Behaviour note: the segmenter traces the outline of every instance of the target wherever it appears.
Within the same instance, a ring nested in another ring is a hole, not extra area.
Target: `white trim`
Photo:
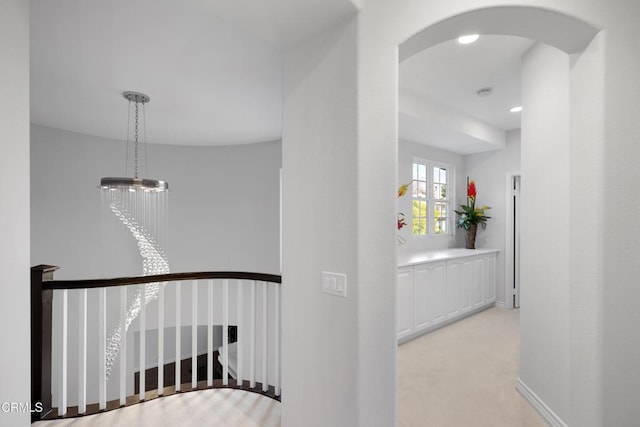
[[[495,307],[503,309],[507,309],[506,303],[501,301],[497,301],[493,304],[495,304]]]
[[[506,206],[505,216],[506,220],[505,239],[505,251],[504,255],[505,265],[505,288],[504,307],[507,309],[514,309],[513,298],[514,294],[513,289],[513,284],[510,278],[513,277],[513,271],[514,267],[511,255],[513,253],[514,243],[512,236],[513,225],[513,218],[511,214],[513,210],[512,185],[512,181],[515,176],[521,176],[521,170],[506,171],[506,192],[505,196],[506,200],[505,206]]]
[[[413,166],[415,163],[426,166],[426,198],[414,198],[412,192],[411,197],[411,234],[412,238],[420,239],[427,238],[438,238],[442,236],[451,237],[455,237],[456,226],[455,225],[456,218],[455,209],[455,166],[451,164],[426,159],[419,157],[413,157],[411,168],[412,182],[417,181],[413,176]],[[427,205],[427,211],[426,222],[427,227],[426,234],[417,235],[413,234],[413,200],[425,201]],[[447,195],[446,199],[434,199],[431,195],[430,190],[433,184],[433,172],[434,168],[442,168],[447,170]],[[435,208],[435,203],[447,203],[447,225],[448,229],[447,233],[441,234],[436,234],[434,230]]]
[[[280,272],[282,275],[282,271],[283,235],[282,231],[283,229],[283,171],[282,166],[279,170],[279,262]]]
[[[542,417],[551,427],[567,427],[567,424],[556,414],[518,377],[517,382],[516,389],[522,396]]]
[[[397,340],[397,344],[401,345],[413,340],[421,336],[461,320],[491,308],[495,306],[495,302],[490,301],[478,307],[446,319],[439,323],[434,324],[418,331],[413,331]]]

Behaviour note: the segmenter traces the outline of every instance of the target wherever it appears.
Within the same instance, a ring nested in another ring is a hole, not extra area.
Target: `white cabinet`
[[[413,331],[413,267],[404,267],[399,269],[397,280],[397,291],[396,295],[397,303],[397,308],[396,312],[397,320],[397,335],[399,339],[410,335]]]
[[[463,311],[466,311],[477,308],[484,304],[484,280],[485,282],[484,266],[485,258],[472,258],[463,261],[463,281],[466,287],[466,297]]]
[[[413,278],[414,282],[413,309],[413,326],[414,332],[420,331],[444,319],[446,314],[445,293],[446,285],[445,262],[437,262],[418,265],[414,267],[414,274]]]
[[[486,302],[495,302],[496,298],[496,253],[485,257],[484,266],[484,298]]]
[[[447,318],[455,318],[461,313],[462,303],[462,297],[463,267],[462,260],[453,260],[451,261],[447,261],[446,276],[446,296]]]
[[[493,305],[495,301],[495,270],[497,251],[486,251],[480,254],[475,251],[450,250],[457,256],[443,259],[427,260],[398,268],[397,289],[397,338],[404,342],[424,333]]]

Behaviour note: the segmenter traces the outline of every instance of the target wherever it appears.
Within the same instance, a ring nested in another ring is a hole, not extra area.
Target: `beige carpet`
[[[94,415],[62,420],[39,422],[33,425],[37,427],[119,427],[144,426],[162,427],[191,426],[206,427],[210,426],[221,427],[275,427],[280,426],[280,404],[275,400],[253,393],[229,389],[213,389],[173,395],[124,408]]]
[[[493,308],[438,330],[400,346],[398,350],[398,427],[520,427],[547,426],[541,418],[515,390],[518,367],[519,335],[518,311]],[[129,426],[253,426],[257,427],[280,426],[280,405],[274,401],[256,394],[233,390],[209,390],[176,395],[97,415],[35,424],[42,427]]]
[[[399,346],[398,351],[398,427],[526,427],[547,425],[538,414],[520,395],[516,390],[519,354],[519,311],[492,308]]]

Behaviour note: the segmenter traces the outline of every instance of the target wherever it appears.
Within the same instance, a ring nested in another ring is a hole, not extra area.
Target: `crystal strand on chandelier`
[[[128,230],[136,242],[142,261],[142,276],[170,273],[167,255],[163,249],[162,241],[166,242],[166,209],[167,196],[165,191],[158,192],[149,190],[127,188],[120,190],[103,189],[103,203],[112,213]],[[138,316],[143,304],[148,304],[158,298],[160,283],[154,282],[144,286],[139,286],[128,306],[123,329],[120,320],[113,326],[107,340],[106,361],[106,375],[108,379],[117,358],[122,338],[121,331],[126,332],[131,324]]]
[[[103,214],[103,233],[107,223],[116,224],[105,240],[105,247],[108,242],[112,242],[112,247],[105,251],[104,260],[110,260],[125,252],[128,248],[120,243],[124,237],[120,232],[125,230],[133,237],[142,260],[142,276],[170,273],[166,252],[168,207],[168,182],[139,178],[139,103],[143,108],[143,115],[145,115],[144,105],[150,101],[150,97],[140,92],[126,91],[122,96],[129,101],[129,112],[131,108],[131,103],[135,102],[134,178],[105,177],[101,179]],[[122,340],[126,338],[126,332],[133,321],[144,307],[158,297],[160,283],[150,283],[145,286],[138,286],[131,301],[127,305],[126,315],[120,317],[112,329],[106,343],[105,373],[108,380],[115,361],[118,355]],[[115,272],[111,269],[106,272],[111,275]],[[129,136],[127,131],[127,157]],[[147,135],[144,128],[142,134]],[[126,260],[121,263],[126,266]]]

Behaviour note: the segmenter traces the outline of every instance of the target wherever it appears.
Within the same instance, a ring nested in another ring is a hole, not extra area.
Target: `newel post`
[[[39,265],[31,268],[31,391],[32,421],[37,421],[42,419],[51,412],[52,406],[51,381],[52,341],[52,290],[42,290],[42,283],[53,279],[53,273],[59,267],[46,265]]]

